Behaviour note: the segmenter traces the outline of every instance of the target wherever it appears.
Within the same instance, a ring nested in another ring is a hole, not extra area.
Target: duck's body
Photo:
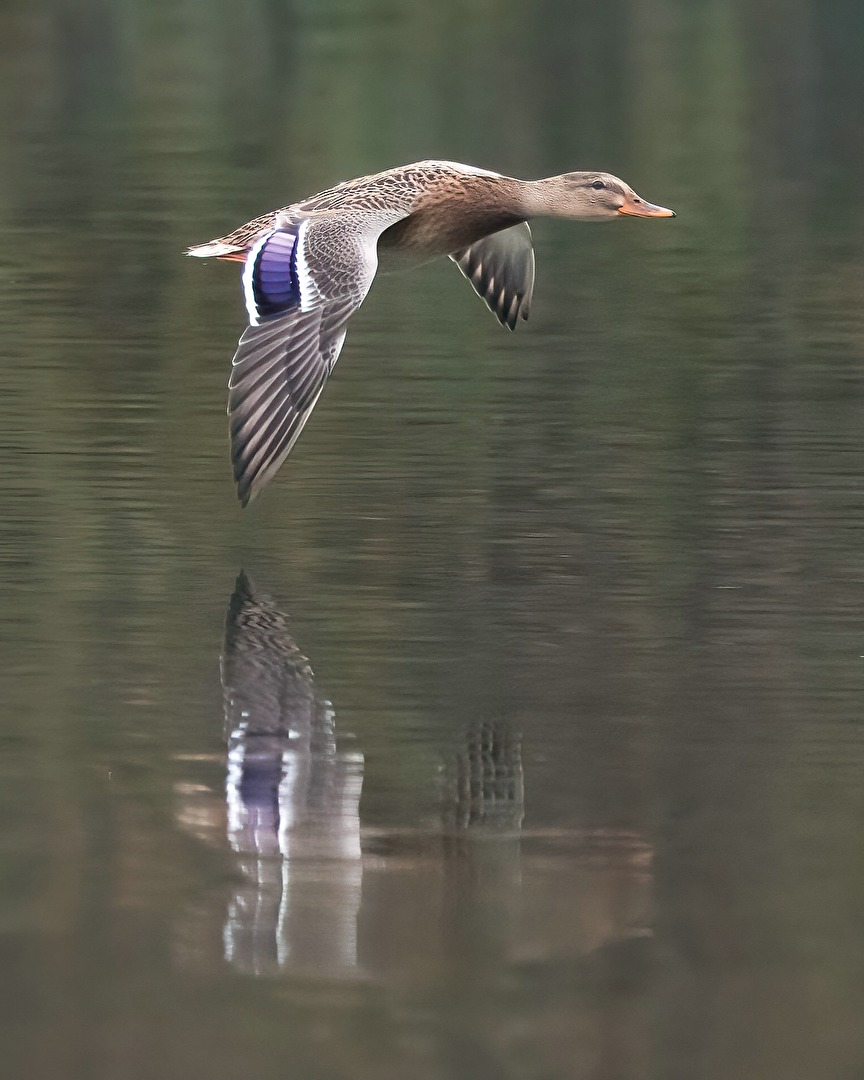
[[[605,173],[572,173],[535,181],[520,180],[459,163],[428,160],[349,181],[251,221],[223,237],[189,249],[188,255],[243,261],[243,288],[250,320],[234,357],[229,399],[234,472],[242,505],[247,505],[275,473],[297,439],[334,365],[344,340],[347,320],[363,301],[376,273],[379,253],[399,252],[415,262],[446,255],[453,259],[502,324],[514,330],[518,317],[528,318],[534,278],[534,258],[528,219],[542,215],[602,220],[624,215],[667,218],[673,212],[642,201],[625,183]]]
[[[524,182],[456,163],[429,161],[400,167],[347,181],[301,201],[256,218],[223,237],[189,250],[191,256],[243,260],[255,239],[274,227],[279,217],[355,213],[397,215],[397,223],[382,231],[378,243],[379,249],[394,248],[425,258],[448,254],[500,229],[527,219],[518,190]]]

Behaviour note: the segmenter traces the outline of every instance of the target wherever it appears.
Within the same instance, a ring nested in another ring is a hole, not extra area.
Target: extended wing
[[[519,317],[528,319],[533,291],[535,264],[531,233],[528,224],[524,222],[490,235],[450,256],[498,320],[512,331]]]
[[[283,217],[251,247],[244,266],[243,285],[250,324],[241,337],[232,364],[228,407],[234,475],[240,500],[244,506],[258,494],[277,471],[298,438],[336,362],[346,335],[348,319],[364,300],[377,270],[377,241],[381,231],[404,214],[379,211],[300,218]]]

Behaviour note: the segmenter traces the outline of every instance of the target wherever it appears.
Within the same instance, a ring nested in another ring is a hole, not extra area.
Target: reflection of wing
[[[486,237],[450,256],[500,322],[513,331],[520,314],[523,319],[528,318],[533,290],[535,262],[530,229],[527,223],[521,223]]]
[[[267,737],[273,737],[275,746],[279,740],[293,740],[292,745],[307,748],[325,730],[330,733],[330,708],[318,696],[311,667],[290,633],[288,619],[269,598],[258,593],[245,573],[240,572],[227,611],[222,666],[226,732],[231,739],[256,737],[263,746]]]
[[[345,337],[348,319],[364,300],[377,269],[377,240],[382,230],[404,215],[403,211],[378,211],[312,218],[280,217],[275,228],[262,235],[250,249],[243,271],[243,286],[251,324],[242,335],[232,363],[228,405],[234,474],[240,500],[244,506],[259,493],[277,471],[298,438],[336,362]]]
[[[501,833],[519,831],[524,815],[524,788],[520,736],[504,717],[490,720],[477,720],[467,732],[464,744],[449,771],[451,780],[445,805],[444,821],[460,829],[481,828]]]
[[[357,922],[362,880],[359,807],[363,770],[362,755],[337,750],[333,710],[317,691],[310,665],[291,635],[289,618],[241,572],[228,605],[222,661],[222,675],[228,748],[225,790],[227,836],[242,875],[230,902],[222,936],[226,960],[238,969],[258,976],[288,967],[316,974],[353,971],[357,965]]]

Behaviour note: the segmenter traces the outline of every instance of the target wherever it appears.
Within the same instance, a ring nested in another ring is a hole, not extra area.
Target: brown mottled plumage
[[[187,249],[189,255],[244,262],[243,284],[250,324],[240,339],[229,384],[229,408],[234,476],[244,506],[271,480],[297,439],[334,366],[344,339],[348,317],[361,305],[376,273],[379,254],[402,253],[417,261],[448,254],[502,324],[513,330],[519,317],[528,318],[534,279],[534,257],[528,219],[542,215],[599,220],[621,216],[670,217],[674,212],[645,202],[626,183],[607,173],[579,172],[533,181],[520,180],[453,162],[423,161],[349,181],[251,221],[212,242]]]

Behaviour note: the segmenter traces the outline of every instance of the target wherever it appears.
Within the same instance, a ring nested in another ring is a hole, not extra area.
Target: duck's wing
[[[518,317],[528,319],[534,284],[535,263],[531,232],[528,224],[524,222],[485,237],[466,248],[451,254],[452,259],[502,325],[514,331]]]
[[[366,296],[377,269],[377,240],[381,232],[405,214],[395,210],[346,213],[311,218],[285,214],[251,246],[245,262],[242,279],[250,324],[241,337],[232,363],[228,408],[233,468],[239,498],[244,506],[260,492],[277,471],[298,438],[336,362],[346,334],[347,321]]]

